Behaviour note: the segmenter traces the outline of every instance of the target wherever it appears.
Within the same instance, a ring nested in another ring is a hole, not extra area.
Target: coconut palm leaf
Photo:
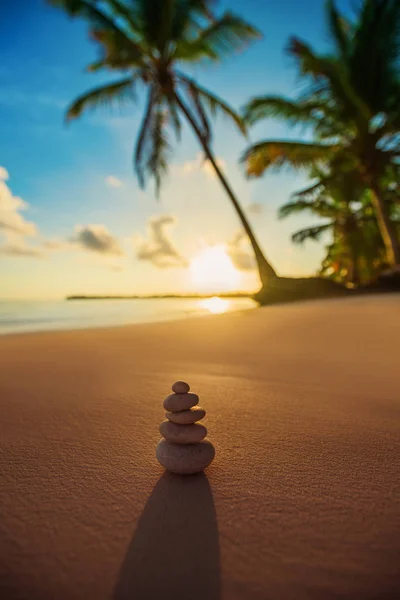
[[[298,102],[283,97],[275,96],[254,97],[244,108],[244,119],[250,126],[263,119],[270,118],[279,118],[284,120],[293,125],[301,123],[310,124],[315,124],[319,122],[318,114],[321,114],[321,108],[325,107],[317,102]]]
[[[203,58],[219,61],[225,56],[242,49],[247,44],[253,40],[261,37],[260,32],[242,19],[229,12],[219,19],[214,21],[209,27],[201,31],[197,38],[186,43],[182,43],[178,44],[174,57],[179,60],[188,61],[199,60]]]
[[[334,223],[330,222],[325,224],[307,228],[298,231],[292,235],[292,241],[296,244],[302,244],[308,240],[319,241],[324,233],[334,228]]]
[[[193,102],[195,110],[199,118],[201,127],[203,132],[203,137],[209,144],[211,140],[211,130],[210,123],[198,94],[197,89],[195,85],[189,85],[189,94]]]
[[[350,37],[352,33],[350,23],[344,19],[337,9],[334,0],[328,0],[327,5],[327,22],[331,37],[338,52],[342,59],[347,60],[348,57],[351,51],[351,46]]]
[[[322,180],[321,178],[319,181],[318,181],[314,184],[295,193],[294,196],[301,199],[315,198],[316,194],[320,194],[322,188],[323,190],[326,184],[327,180],[327,179]]]
[[[166,114],[160,105],[156,109],[152,119],[152,125],[149,138],[151,142],[146,168],[150,175],[154,178],[156,186],[156,193],[159,194],[163,176],[167,173],[168,165],[168,158],[170,150],[170,146],[165,132]]]
[[[145,172],[142,159],[146,143],[146,141],[151,134],[151,125],[156,99],[156,91],[154,87],[150,87],[148,91],[147,105],[145,111],[144,116],[137,139],[134,155],[134,167],[138,177],[139,185],[143,188],[145,184]]]
[[[79,97],[71,104],[67,110],[66,116],[67,120],[71,120],[80,116],[84,110],[89,108],[108,107],[117,103],[121,104],[128,100],[135,100],[134,87],[135,80],[130,76],[112,84],[104,85],[93,89]]]
[[[141,45],[126,38],[113,31],[98,28],[91,31],[91,36],[100,46],[101,56],[102,66],[119,70],[128,68],[131,69],[135,67],[143,68],[146,67],[146,56]]]
[[[389,105],[392,109],[399,108],[399,65],[400,43],[400,3],[396,0],[364,0],[361,10],[360,17],[355,25],[354,32],[353,50],[349,66],[356,91],[365,99],[373,113],[386,112]]]
[[[338,212],[338,207],[327,198],[321,197],[316,201],[310,200],[304,200],[294,195],[295,199],[281,206],[278,212],[279,219],[283,219],[293,215],[308,211],[319,216],[326,217],[335,217]]]
[[[81,16],[88,20],[91,26],[96,29],[98,28],[108,30],[114,32],[119,39],[124,39],[129,42],[131,41],[123,29],[114,19],[103,10],[97,6],[101,3],[97,0],[47,0],[51,5],[63,8],[72,16]]]
[[[210,111],[211,115],[214,117],[220,114],[225,116],[232,120],[239,130],[244,134],[246,133],[246,127],[242,118],[235,110],[219,97],[200,85],[196,82],[180,74],[179,73],[179,78],[189,88],[193,90],[195,88],[196,93],[203,106]]]
[[[141,31],[140,26],[140,22],[138,13],[133,1],[129,7],[121,0],[108,0],[109,5],[112,12],[116,17],[123,20],[124,24],[131,33],[135,34],[140,36]]]
[[[213,8],[214,0],[180,0],[175,3],[172,21],[170,24],[170,29],[169,36],[171,41],[174,41],[175,45],[180,44],[184,44],[187,40],[195,39],[203,28],[201,18],[205,17],[208,21],[213,20]]]
[[[313,143],[302,142],[280,141],[266,140],[250,147],[243,155],[241,161],[246,163],[246,168],[248,176],[259,176],[267,170],[272,168],[277,169],[284,167],[291,167],[295,169],[309,169],[322,162],[327,161],[332,157],[337,149],[335,145],[325,145]]]
[[[167,97],[165,100],[168,108],[167,113],[168,111],[168,124],[170,124],[174,132],[176,138],[179,142],[181,138],[181,132],[182,128],[178,108],[174,99]]]
[[[309,76],[322,86],[322,90],[327,91],[323,88],[334,89],[336,101],[340,100],[342,110],[344,110],[349,119],[353,119],[362,125],[364,122],[368,123],[371,116],[371,113],[366,103],[357,94],[350,82],[347,76],[346,71],[341,63],[330,57],[325,57],[316,55],[307,44],[292,36],[287,49],[288,54],[295,58],[302,74]]]

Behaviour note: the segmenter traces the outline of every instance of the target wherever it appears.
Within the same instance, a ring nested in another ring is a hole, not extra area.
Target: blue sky
[[[70,293],[140,293],[192,291],[196,289],[187,265],[210,244],[226,245],[233,241],[240,229],[235,213],[219,185],[199,160],[199,148],[190,131],[186,131],[171,160],[171,173],[157,202],[151,185],[144,191],[139,189],[132,168],[132,149],[141,114],[141,104],[113,112],[97,111],[67,126],[64,122],[65,106],[79,94],[103,81],[117,79],[118,75],[94,75],[85,72],[85,66],[96,58],[96,47],[88,38],[86,22],[70,19],[41,0],[14,0],[3,5],[0,41],[0,137],[1,192],[8,195],[8,208],[24,220],[22,228],[0,227],[0,296],[5,298],[60,297]],[[323,21],[324,2],[320,0],[246,0],[227,0],[220,5],[239,13],[262,30],[264,39],[221,65],[196,67],[194,74],[199,81],[239,108],[251,96],[265,93],[294,94],[298,88],[296,72],[284,51],[289,36],[296,34],[321,49],[328,43]],[[237,161],[247,144],[226,121],[220,120],[215,127],[214,148],[251,221],[267,256],[282,275],[299,275],[314,273],[323,253],[323,246],[311,243],[302,248],[293,245],[289,238],[293,231],[312,222],[310,218],[300,217],[277,221],[276,208],[305,183],[305,177],[289,172],[266,176],[255,182],[247,181]],[[294,133],[279,123],[269,120],[251,131],[251,139],[293,137]],[[235,286],[253,290],[257,285],[256,273],[248,268],[248,249],[244,243],[237,255],[247,264]],[[158,234],[180,258],[167,268],[154,246]]]

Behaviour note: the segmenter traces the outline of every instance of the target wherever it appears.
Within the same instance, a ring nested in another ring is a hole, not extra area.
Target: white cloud
[[[37,229],[35,224],[26,220],[20,213],[24,210],[28,209],[29,205],[20,198],[13,195],[9,187],[5,182],[8,178],[8,172],[4,167],[0,167],[0,230],[19,234],[23,236],[33,236],[37,234]]]
[[[113,255],[120,256],[124,255],[124,252],[119,244],[118,239],[111,234],[104,225],[89,225],[85,226],[78,226],[75,228],[76,234],[69,241],[78,246],[82,249],[106,255]]]
[[[5,239],[4,243],[0,245],[0,253],[2,256],[17,257],[29,257],[42,258],[46,255],[39,246],[33,246],[26,243],[25,237],[35,237],[38,232],[35,224],[25,219],[21,212],[28,209],[29,205],[20,198],[12,194],[11,190],[6,182],[9,178],[8,172],[4,167],[0,167],[0,231]]]
[[[180,169],[183,174],[190,174],[196,172],[202,172],[210,179],[216,177],[214,169],[212,165],[208,160],[204,158],[204,156],[201,152],[197,154],[195,159],[184,162]],[[223,159],[217,158],[216,161],[217,165],[222,169],[226,167],[226,163]]]
[[[255,258],[250,246],[246,233],[243,231],[239,231],[227,245],[227,252],[236,268],[241,271],[253,271],[256,267],[256,263]]]
[[[4,167],[0,166],[0,180],[4,180],[5,181],[9,179],[9,176],[8,172]]]
[[[105,180],[107,185],[111,187],[117,188],[122,187],[123,183],[121,180],[116,177],[112,175],[108,175]]]
[[[148,240],[140,235],[134,238],[134,244],[136,248],[136,256],[138,260],[147,261],[160,268],[179,267],[186,267],[188,264],[187,260],[183,257],[175,247],[166,228],[176,224],[177,220],[172,215],[162,215],[150,218],[147,227],[148,235]]]

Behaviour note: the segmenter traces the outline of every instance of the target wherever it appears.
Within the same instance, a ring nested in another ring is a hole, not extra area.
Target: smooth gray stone
[[[213,461],[215,454],[215,450],[213,445],[207,439],[197,444],[174,444],[162,438],[156,448],[156,457],[160,464],[166,469],[171,472],[183,475],[187,475],[197,473],[203,471]]]
[[[183,381],[176,381],[172,386],[172,391],[178,394],[182,394],[187,393],[190,391],[190,385]]]
[[[176,424],[166,419],[159,427],[160,434],[168,441],[179,444],[194,444],[199,442],[206,437],[207,433],[206,427],[200,424],[190,424],[188,425]]]
[[[190,393],[183,394],[172,394],[167,397],[164,401],[163,406],[166,411],[177,412],[186,410],[198,404],[199,398],[196,394]]]
[[[166,412],[166,418],[173,423],[185,425],[196,423],[204,418],[206,414],[205,410],[198,406],[183,411],[175,412]]]

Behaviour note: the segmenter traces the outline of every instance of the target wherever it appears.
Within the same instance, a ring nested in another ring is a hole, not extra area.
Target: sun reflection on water
[[[215,296],[216,297],[207,298],[200,301],[199,304],[202,308],[207,310],[213,314],[220,314],[224,313],[228,311],[231,303],[229,300],[225,299]]]

